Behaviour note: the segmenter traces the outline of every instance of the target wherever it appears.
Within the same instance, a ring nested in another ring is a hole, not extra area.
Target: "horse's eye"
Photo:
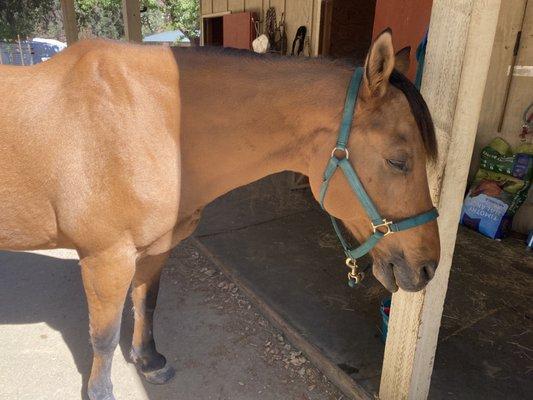
[[[387,161],[388,165],[394,169],[395,169],[402,172],[406,172],[407,170],[407,168],[406,161],[390,159],[387,159]]]

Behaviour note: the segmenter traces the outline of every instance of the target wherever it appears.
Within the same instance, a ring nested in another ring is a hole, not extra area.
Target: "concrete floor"
[[[176,377],[168,385],[156,386],[145,383],[127,360],[132,324],[130,303],[126,307],[120,347],[115,353],[112,377],[117,399],[129,400],[198,399],[284,399],[305,400],[342,398],[341,393],[270,325],[224,276],[190,244],[185,243],[176,250],[165,269],[155,325],[155,333],[159,349],[176,368]],[[75,253],[60,250],[32,253],[0,253],[0,373],[0,398],[7,400],[72,399],[83,398],[91,362],[86,305]]]
[[[348,289],[342,251],[327,216],[319,209],[308,191],[289,191],[286,177],[281,173],[232,192],[213,203],[206,211],[196,235],[198,239],[213,256],[263,303],[280,316],[311,344],[320,349],[330,362],[340,368],[372,397],[378,392],[384,346],[380,339],[379,302],[390,295],[370,274],[356,290]],[[460,227],[442,320],[429,398],[433,400],[469,400],[473,399],[512,400],[533,399],[533,368],[531,363],[533,350],[533,326],[530,302],[533,295],[533,254],[525,251],[525,238],[510,237],[500,242],[488,239],[473,231]]]
[[[288,191],[286,176],[276,175],[228,194],[206,209],[196,236],[200,242],[248,281],[258,295],[273,307],[305,337],[370,393],[377,392],[383,348],[379,338],[379,302],[388,293],[370,276],[358,290],[347,290],[340,249],[327,219],[317,210],[307,192]],[[176,378],[166,386],[152,386],[141,380],[132,365],[126,361],[131,337],[131,305],[126,306],[120,349],[116,351],[113,378],[117,399],[199,399],[286,399],[303,400],[343,398],[342,394],[268,323],[253,306],[190,241],[178,246],[164,273],[155,327],[159,349],[176,368]],[[430,395],[431,400],[500,399],[504,400],[533,398],[531,355],[533,344],[530,300],[533,287],[533,256],[525,252],[521,240],[508,239],[500,244],[461,228],[444,312]],[[86,306],[77,262],[69,252],[0,253],[0,399],[77,399],[84,391],[91,363]]]

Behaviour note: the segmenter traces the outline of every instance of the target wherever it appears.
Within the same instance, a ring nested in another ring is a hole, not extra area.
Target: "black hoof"
[[[146,380],[150,383],[154,384],[161,385],[166,383],[173,378],[175,374],[175,370],[170,366],[166,365],[162,368],[154,371],[146,372],[141,371]]]
[[[115,398],[112,392],[107,389],[97,388],[89,388],[87,391],[88,396],[90,400],[115,400]]]
[[[141,352],[132,348],[131,353],[131,358],[137,367],[139,371],[145,378],[149,382],[153,384],[164,384],[174,377],[175,373],[174,369],[167,364],[166,358],[155,350],[155,345],[152,341],[151,345],[146,346],[145,351]]]

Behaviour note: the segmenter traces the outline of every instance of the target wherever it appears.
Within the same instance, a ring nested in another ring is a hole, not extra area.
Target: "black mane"
[[[405,95],[422,137],[426,152],[430,160],[436,160],[438,152],[436,137],[432,118],[425,101],[419,91],[409,79],[395,69],[388,80],[392,85],[400,90]]]

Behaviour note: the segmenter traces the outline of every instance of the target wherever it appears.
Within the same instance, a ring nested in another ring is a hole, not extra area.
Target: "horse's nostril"
[[[437,265],[437,263],[432,261],[433,262],[428,262],[423,265],[421,273],[424,280],[429,281],[434,277],[436,271]]]

